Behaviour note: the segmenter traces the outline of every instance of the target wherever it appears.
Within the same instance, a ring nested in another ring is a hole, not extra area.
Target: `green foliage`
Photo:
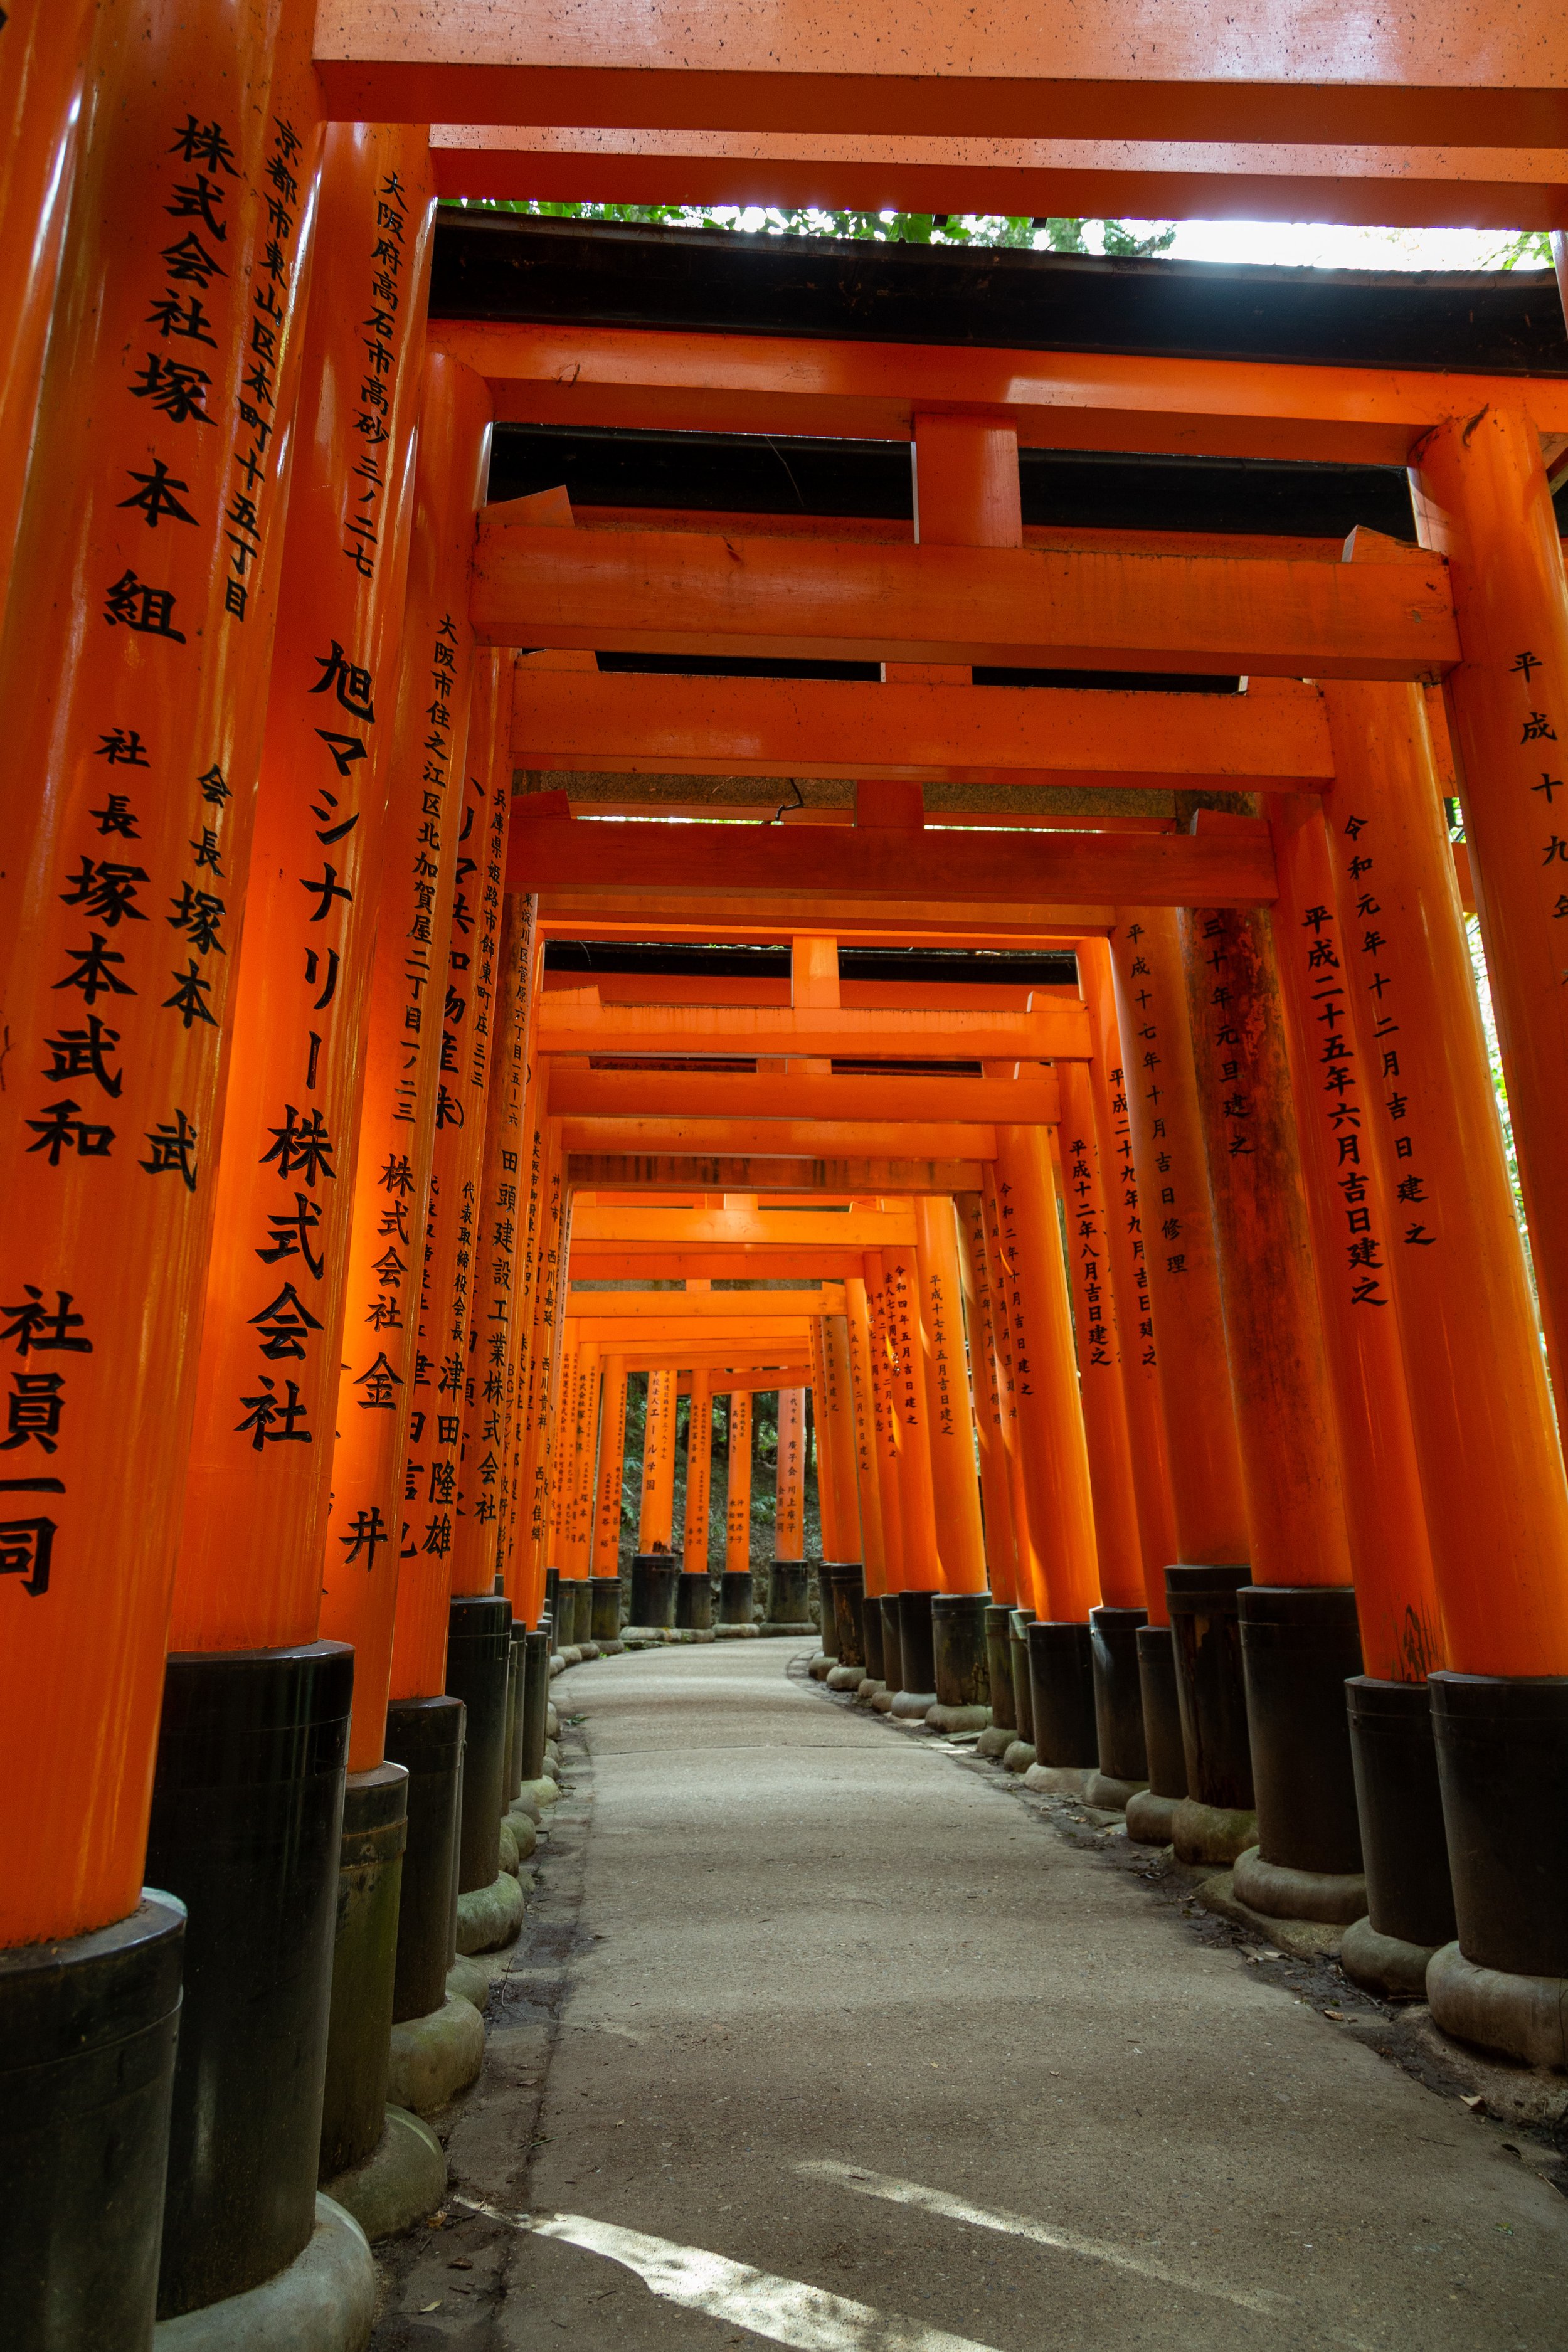
[[[1491,258],[1488,266],[1510,271],[1522,262],[1533,262],[1550,267],[1553,259],[1549,232],[1542,230],[1526,230],[1516,233]]]
[[[752,1397],[752,1488],[751,1501],[751,1561],[753,1568],[764,1567],[773,1557],[777,1456],[777,1391],[762,1391]],[[620,1567],[626,1571],[637,1549],[646,1433],[647,1374],[635,1372],[628,1375],[621,1514]],[[728,1397],[713,1397],[713,1465],[710,1508],[710,1558],[716,1570],[721,1563],[725,1552],[730,1426]],[[684,1527],[690,1400],[679,1399],[677,1409],[674,1528]],[[805,1492],[805,1548],[808,1558],[820,1556],[820,1520],[817,1493],[815,1432],[808,1446]]]
[[[454,208],[515,213],[527,215],[782,235],[815,236],[868,241],[1027,248],[1086,255],[1099,252],[1116,257],[1145,257],[1168,251],[1177,235],[1174,224],[1132,226],[1120,221],[990,215],[949,215],[886,211],[869,213],[829,208],[559,204],[518,200],[443,199]],[[1099,228],[1100,245],[1089,242],[1089,232]]]

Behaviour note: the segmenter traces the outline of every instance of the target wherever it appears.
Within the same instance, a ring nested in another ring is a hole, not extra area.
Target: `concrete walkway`
[[[1568,2201],[1505,2145],[1511,2135],[1416,2082],[1222,1942],[1204,1943],[1131,1874],[1071,1844],[999,1773],[827,1697],[803,1675],[810,1644],[769,1641],[631,1654],[574,1669],[556,1682],[569,1783],[524,1936],[494,2000],[488,2072],[451,2134],[454,2193],[445,2221],[396,2258],[376,2351],[531,2352],[566,2336],[587,2352],[694,2352],[781,2342],[826,2352],[1276,2352],[1341,2346],[1415,2352],[1540,2352],[1568,2345]]]

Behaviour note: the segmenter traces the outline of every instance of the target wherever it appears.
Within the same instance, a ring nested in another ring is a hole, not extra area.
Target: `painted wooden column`
[[[446,1566],[418,1562],[416,1508],[405,1499],[421,1292],[420,1262],[430,1181],[439,1056],[437,1010],[455,866],[472,654],[463,590],[489,457],[489,400],[479,380],[441,357],[426,361],[401,665],[393,716],[393,764],[369,992],[369,1030],[350,1212],[346,1317],[337,1390],[331,1501],[321,1572],[323,1629],[355,1645],[357,1701],[353,1738],[353,1769],[378,1760],[387,1698],[439,1694],[444,1685]],[[441,680],[448,723],[437,728],[426,712]],[[315,950],[319,995],[332,985],[329,954]]]
[[[687,1468],[683,1539],[683,1569],[688,1574],[708,1573],[713,1418],[710,1377],[706,1370],[693,1370],[689,1404]]]
[[[555,1340],[561,1319],[556,1307],[563,1291],[568,1205],[558,1132],[552,1121],[543,1123],[539,1201],[526,1331],[526,1377],[520,1377],[521,1435],[518,1467],[518,1525],[510,1589],[520,1599],[529,1625],[537,1625],[543,1607],[550,1531],[550,1437],[555,1384]]]
[[[881,1512],[881,1492],[878,1471],[878,1441],[872,1379],[870,1318],[867,1284],[861,1276],[849,1276],[846,1282],[851,1399],[853,1413],[856,1486],[865,1593],[876,1598],[888,1589]]]
[[[1177,915],[1173,909],[1121,909],[1110,941],[1138,1198],[1136,1213],[1144,1244],[1157,1345],[1179,1562],[1198,1565],[1244,1565],[1248,1558],[1248,1533],[1215,1251],[1215,1234]]]
[[[1123,1348],[1116,1318],[1110,1266],[1110,1208],[1089,1069],[1082,1062],[1064,1062],[1058,1066],[1063,1116],[1060,1175],[1081,1404],[1091,1485],[1101,1599],[1118,1610],[1143,1606],[1144,1585],[1122,1375]]]
[[[896,1594],[907,1582],[902,1537],[902,1487],[899,1473],[901,1431],[893,1402],[897,1352],[889,1329],[886,1275],[881,1252],[867,1252],[864,1258],[877,1469],[883,1536],[885,1593]]]
[[[940,1590],[942,1576],[937,1545],[918,1265],[913,1248],[884,1252],[884,1304],[893,1381],[889,1400],[891,1417],[898,1432],[901,1536],[906,1590]]]
[[[999,1198],[994,1185],[983,1182],[981,1200],[984,1214],[984,1246],[994,1351],[1007,1439],[1005,1456],[1012,1524],[1017,1606],[1047,1616],[1043,1565],[1030,1528],[1028,1498],[1022,1458],[1023,1437],[1018,1417],[1016,1343],[1009,1271],[1004,1256]]]
[[[1079,941],[1076,958],[1096,1049],[1088,1071],[1100,1151],[1110,1283],[1121,1339],[1121,1363],[1145,1597],[1152,1622],[1166,1622],[1164,1570],[1177,1557],[1168,1448],[1139,1182],[1108,943],[1099,938]]]
[[[750,1572],[751,1502],[752,1444],[752,1402],[751,1391],[731,1391],[728,1402],[725,1573]]]
[[[671,1369],[656,1369],[648,1376],[639,1517],[638,1550],[646,1553],[657,1548],[671,1549],[675,1458],[676,1372]]]
[[[797,1387],[778,1391],[774,1556],[781,1560],[795,1561],[805,1559],[805,1391]]]
[[[604,1579],[618,1575],[621,1540],[622,1498],[624,1486],[627,1376],[624,1359],[612,1354],[605,1358],[603,1412],[598,1458],[596,1517],[594,1559],[595,1575]]]
[[[984,1204],[979,1192],[954,1196],[961,1240],[961,1270],[973,1389],[987,1586],[996,1605],[1016,1605],[1016,1568],[1007,1460],[1006,1429],[1009,1416],[1003,1394],[995,1349],[994,1301],[984,1248]]]
[[[822,1381],[815,1391],[814,1413],[818,1437],[818,1478],[820,1496],[826,1459],[826,1482],[833,1496],[837,1524],[835,1559],[864,1564],[857,1471],[857,1446],[849,1328],[847,1315],[831,1315],[821,1319]],[[824,1555],[828,1557],[825,1534]]]
[[[1478,416],[1436,427],[1419,446],[1412,479],[1419,536],[1447,561],[1464,657],[1443,682],[1453,726],[1458,776],[1553,1388],[1560,1400],[1568,1394],[1568,1208],[1563,1178],[1568,1081],[1568,592],[1560,532],[1542,458],[1539,433],[1526,407],[1489,406]]]
[[[840,1558],[837,1502],[828,1473],[821,1401],[824,1390],[823,1318],[817,1316],[809,1318],[807,1341],[813,1405],[811,1419],[811,1440],[816,1453],[821,1559],[826,1563]]]
[[[34,431],[47,340],[54,316],[70,200],[85,139],[97,131],[98,76],[88,77],[99,10],[95,0],[23,0],[9,11],[5,31],[5,95],[0,103],[0,616],[4,614]]]
[[[920,1336],[931,1471],[934,1529],[941,1589],[951,1593],[980,1593],[985,1591],[985,1560],[964,1328],[957,1223],[951,1196],[920,1195],[914,1201]]]
[[[1568,1717],[1568,1493],[1512,1197],[1421,696],[1416,688],[1326,687],[1337,779],[1325,799],[1342,969],[1367,1091],[1366,1137],[1380,1156],[1388,1206],[1381,1254],[1404,1333],[1406,1383],[1447,1658],[1428,1683],[1458,1932],[1426,1972],[1434,2014],[1452,2032],[1474,2031],[1478,2000],[1487,2003],[1489,2042],[1541,2062],[1539,1978],[1568,1978],[1556,1887],[1562,1864],[1555,1824],[1543,1855],[1540,1814],[1511,1801],[1521,1775],[1556,1769]],[[1417,1834],[1403,1809],[1384,1815],[1406,1851]],[[1418,1940],[1440,1943],[1443,1928],[1434,1924]]]

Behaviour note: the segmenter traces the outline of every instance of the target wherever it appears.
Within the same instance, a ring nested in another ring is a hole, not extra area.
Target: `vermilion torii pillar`
[[[860,1607],[865,1684],[882,1684],[881,1599],[889,1588],[882,1505],[877,1403],[874,1390],[871,1318],[868,1288],[864,1277],[850,1276],[846,1282],[852,1403],[854,1414],[856,1478],[861,1540],[863,1587]]]
[[[305,7],[233,12],[208,5],[136,17],[100,11],[90,64],[96,114],[70,204],[19,522],[13,480],[3,554],[13,562],[0,658],[9,730],[0,953],[9,1045],[0,1130],[7,1213],[0,1276],[9,1446],[0,1494],[0,1731],[7,1792],[0,1942],[47,1947],[40,1977],[14,1962],[7,1997],[35,2004],[26,2063],[46,2052],[59,2070],[49,2099],[65,2114],[112,2042],[147,2050],[162,2084],[172,2058],[180,1923],[169,1902],[141,1899],[144,1877],[179,1898],[194,1881],[145,1862],[167,1622],[195,1385],[228,1038],[284,545],[283,471],[293,422],[321,141]],[[301,2249],[313,2223],[313,2123],[269,2153],[268,2189],[222,2244],[202,2248],[202,2199],[229,2151],[193,2162],[187,2062],[180,2079],[160,2304],[173,2315],[279,2271]],[[126,2258],[95,2317],[110,2336],[139,2346],[150,2330],[168,2108],[153,2096],[128,2126],[117,2093],[92,2161],[126,2229]],[[52,2169],[21,2184],[0,2222],[11,2327],[42,2330],[88,2253],[63,2243]],[[327,1750],[341,1739],[351,1661],[336,1654],[320,1668]],[[93,2028],[75,2022],[79,1965],[98,1970]],[[53,230],[36,216],[5,225],[22,250]],[[205,1777],[212,1751],[191,1724],[187,1773]],[[40,136],[61,135],[57,100],[36,92]],[[198,2004],[188,1991],[181,2053],[199,2052]],[[183,1721],[177,1692],[162,1714],[165,1748]],[[224,870],[198,864],[212,839]],[[267,1900],[254,1875],[241,1900]]]
[[[751,1568],[751,1512],[752,1447],[752,1405],[751,1391],[734,1390],[727,1397],[726,1503],[724,1568],[721,1580],[721,1628],[752,1629],[754,1616],[752,1573]]]
[[[656,1370],[647,1375],[641,1496],[639,1510],[638,1549],[645,1554],[658,1549],[668,1550],[671,1547],[675,1458],[676,1375],[672,1370]]]
[[[712,1600],[709,1557],[713,1417],[710,1377],[706,1370],[693,1370],[689,1401],[687,1463],[681,1582],[678,1588],[678,1625],[688,1631],[707,1633],[712,1626]]]
[[[979,1192],[955,1196],[982,1499],[986,1581],[990,1596],[984,1621],[992,1725],[982,1731],[979,1752],[1001,1757],[1018,1734],[1011,1664],[1010,1620],[1017,1600],[1017,1569],[1009,1453],[1015,1424],[1010,1399],[1005,1393],[997,1351],[994,1297],[985,1244],[985,1208]]]
[[[624,1359],[611,1352],[605,1358],[603,1398],[598,1457],[593,1577],[594,1605],[593,1637],[602,1644],[618,1640],[621,1620],[621,1588],[619,1568],[625,1464],[627,1371]]]
[[[931,1601],[934,1702],[926,1717],[939,1730],[984,1729],[989,1722],[989,1678],[984,1615],[988,1601],[957,1220],[951,1196],[920,1195],[915,1201],[916,1250],[927,1408],[942,1591]]]
[[[1417,688],[1352,687],[1326,689],[1338,775],[1325,799],[1342,973],[1366,1086],[1365,1133],[1380,1158],[1388,1211],[1382,1254],[1404,1333],[1406,1381],[1447,1660],[1428,1683],[1458,1932],[1425,1973],[1428,1997],[1444,2027],[1537,2063],[1564,2064],[1558,2009],[1542,2002],[1541,1979],[1568,1979],[1559,1872],[1542,1862],[1541,1822],[1510,1801],[1521,1774],[1549,1776],[1562,1753],[1568,1672],[1568,1497],[1428,740],[1426,707]],[[1442,1849],[1407,1792],[1420,1781],[1405,1767],[1403,1797],[1363,1769],[1377,1828],[1368,1840],[1373,1926],[1408,1948],[1433,1943],[1442,1935]],[[1370,1682],[1351,1691],[1364,1767],[1379,1712],[1396,1714],[1395,1735],[1419,1755],[1424,1727],[1419,1708]],[[1380,1890],[1397,1889],[1399,1908],[1381,1904]]]

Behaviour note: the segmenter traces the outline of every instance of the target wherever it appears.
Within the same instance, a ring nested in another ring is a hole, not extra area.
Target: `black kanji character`
[[[108,966],[124,963],[124,955],[110,949],[104,934],[90,930],[89,946],[67,950],[67,953],[79,959],[75,969],[51,986],[55,992],[72,987],[79,991],[89,1006],[96,1002],[98,994],[108,992],[127,996],[137,992],[132,986],[116,977]]]
[[[322,1330],[322,1323],[305,1308],[291,1283],[286,1283],[277,1298],[248,1319],[263,1339],[262,1354],[268,1360],[303,1359],[306,1353],[305,1341],[308,1332]]]
[[[368,756],[363,739],[318,728],[316,732],[327,746],[340,775],[347,777],[353,763]]]
[[[219,766],[216,764],[196,780],[202,790],[204,803],[220,807],[233,795]]]
[[[212,323],[198,295],[194,294],[184,299],[172,289],[158,298],[148,313],[146,322],[158,328],[164,340],[178,339],[194,341],[216,350],[216,339],[208,330]]]
[[[188,845],[193,849],[197,870],[212,870],[222,879],[223,871],[217,834],[214,829],[203,827],[199,838],[191,839]]]
[[[234,150],[216,120],[199,125],[194,113],[188,112],[185,125],[175,132],[169,152],[177,152],[186,163],[200,163],[214,170],[222,170],[231,176],[239,176],[234,158]]]
[[[144,768],[150,765],[142,740],[138,730],[115,727],[101,736],[93,756],[103,758],[109,764],[123,764]],[[95,810],[89,813],[95,816],[101,816],[102,813]],[[108,825],[100,825],[100,831],[109,831]]]
[[[304,1417],[308,1408],[300,1401],[298,1384],[290,1379],[286,1381],[287,1399],[281,1403],[277,1400],[275,1383],[268,1375],[260,1375],[261,1392],[253,1397],[242,1397],[240,1401],[247,1414],[236,1427],[236,1434],[252,1430],[252,1449],[260,1453],[265,1444],[289,1441],[312,1443],[311,1433],[294,1424]]]
[[[195,1192],[197,1174],[195,1156],[199,1131],[182,1108],[176,1107],[173,1121],[157,1123],[153,1130],[144,1132],[152,1156],[136,1164],[146,1172],[153,1174],[173,1171],[180,1173],[188,1192]]]
[[[177,983],[174,993],[163,1003],[163,1009],[176,1009],[181,1013],[183,1027],[188,1031],[195,1020],[216,1026],[216,1019],[205,1001],[211,989],[211,983],[200,971],[193,958],[188,963],[186,973],[183,975],[176,971],[172,973]]]
[[[312,923],[323,921],[330,911],[333,899],[340,898],[352,905],[353,892],[338,883],[335,866],[324,862],[322,881],[317,882],[302,877],[300,886],[309,893],[320,894],[320,902],[316,910],[309,919]]]
[[[0,1331],[0,1342],[12,1338],[17,1341],[16,1352],[21,1356],[46,1351],[93,1353],[93,1343],[84,1337],[70,1336],[85,1324],[85,1316],[73,1311],[74,1294],[57,1289],[57,1306],[53,1313],[43,1307],[41,1289],[25,1282],[26,1302],[0,1307],[0,1313],[17,1318]]]
[[[340,643],[333,639],[328,656],[313,657],[322,673],[318,682],[307,691],[314,697],[334,689],[336,701],[352,716],[367,724],[374,721],[372,671],[348,660]]]
[[[221,954],[226,952],[218,934],[226,902],[211,893],[195,889],[188,880],[183,882],[180,898],[169,901],[175,911],[166,919],[170,927],[187,932],[193,949],[203,956],[215,950]]]
[[[109,626],[124,625],[133,633],[160,635],[184,645],[186,641],[184,633],[172,626],[175,597],[172,592],[156,590],[140,580],[133,569],[129,569],[109,588],[103,618]]]
[[[73,887],[59,894],[61,904],[84,907],[89,919],[115,929],[122,919],[147,920],[145,914],[136,907],[137,886],[149,880],[147,873],[142,867],[107,861],[95,861],[84,855],[78,873],[67,878]]]
[[[393,1410],[395,1405],[393,1390],[404,1384],[401,1376],[395,1372],[383,1350],[364,1374],[356,1376],[353,1385],[366,1387],[367,1394],[358,1402],[361,1409],[379,1409]]]
[[[48,1589],[53,1541],[58,1525],[45,1516],[31,1519],[0,1522],[0,1575],[17,1574],[24,1579],[21,1589],[33,1597],[41,1597]]]
[[[32,1373],[14,1372],[11,1376],[14,1392],[7,1400],[7,1435],[0,1443],[0,1451],[13,1451],[30,1441],[37,1444],[46,1454],[54,1454],[63,1411],[64,1377],[55,1372]]]
[[[105,1055],[119,1044],[121,1033],[105,1027],[96,1015],[89,1014],[86,1028],[63,1028],[43,1042],[52,1056],[52,1066],[42,1074],[52,1083],[90,1075],[111,1098],[118,1098],[122,1089],[123,1073],[108,1069]]]
[[[295,1213],[270,1213],[268,1221],[272,1228],[274,1247],[257,1249],[256,1254],[263,1262],[271,1264],[298,1254],[316,1280],[322,1279],[324,1263],[311,1250],[310,1236],[322,1223],[322,1210],[306,1195],[295,1192]]]
[[[174,192],[175,201],[163,208],[170,217],[201,218],[216,242],[227,242],[227,226],[216,216],[214,207],[223,203],[225,191],[205,173],[198,171],[191,182],[174,184]]]
[[[338,1538],[347,1547],[344,1565],[353,1565],[363,1549],[366,1554],[365,1565],[368,1573],[373,1568],[374,1549],[388,1539],[386,1526],[377,1506],[373,1505],[368,1510],[362,1508],[351,1524],[348,1532]]]
[[[115,1131],[110,1127],[84,1120],[76,1116],[80,1108],[73,1099],[67,1097],[45,1107],[42,1119],[28,1119],[23,1123],[38,1136],[38,1141],[26,1149],[29,1154],[47,1150],[50,1167],[58,1168],[63,1152],[74,1150],[79,1157],[108,1157]]]
[[[1521,740],[1521,745],[1533,740],[1557,740],[1556,730],[1551,723],[1548,713],[1531,710],[1526,717]]]
[[[319,1107],[313,1108],[303,1121],[293,1104],[287,1104],[284,1123],[267,1130],[274,1139],[271,1148],[260,1156],[259,1165],[277,1161],[280,1179],[302,1171],[306,1184],[313,1191],[319,1174],[329,1179],[336,1179],[331,1161],[334,1148]]]
[[[151,399],[155,409],[176,425],[193,420],[210,426],[216,421],[205,412],[205,400],[212,380],[207,371],[192,363],[181,362],[165,355],[148,352],[143,374],[128,387],[133,396]]]
[[[205,290],[213,277],[228,275],[216,257],[208,253],[195,232],[192,231],[161,252],[168,273],[174,283],[195,283]]]
[[[163,459],[153,457],[150,472],[128,469],[130,478],[142,487],[131,496],[117,503],[121,509],[141,509],[146,527],[153,530],[164,516],[193,525],[197,520],[174,493],[189,489],[188,481],[172,476]]]

